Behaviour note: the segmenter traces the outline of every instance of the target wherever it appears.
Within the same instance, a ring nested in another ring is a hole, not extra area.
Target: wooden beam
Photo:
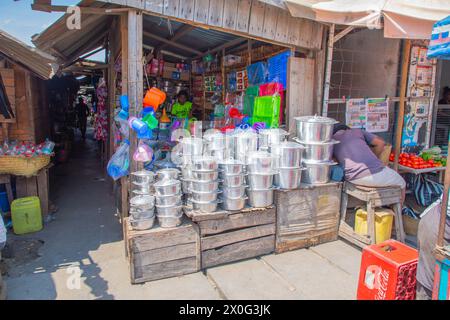
[[[403,47],[402,58],[401,81],[400,95],[399,108],[397,116],[396,130],[395,143],[395,153],[394,170],[398,171],[399,161],[399,157],[401,149],[402,139],[403,126],[404,122],[404,115],[406,100],[406,96],[408,77],[408,73],[410,61],[411,41],[408,39],[406,39]]]
[[[135,10],[130,10],[128,14],[128,84],[128,95],[130,104],[129,111],[130,116],[138,116],[142,110],[143,90],[143,21],[143,17],[142,13]],[[138,139],[134,130],[130,130],[130,171],[132,172],[137,171],[142,169],[143,165],[132,160],[132,156],[137,148]]]
[[[129,10],[128,8],[97,8],[91,7],[79,6],[81,13],[87,14],[106,15],[120,15]],[[71,6],[55,5],[50,5],[32,4],[31,6],[32,10],[38,11],[49,12],[67,12],[67,10]]]
[[[336,35],[335,36],[333,42],[335,43],[345,36],[346,35],[355,29],[355,27],[354,26],[350,26],[348,27]]]
[[[333,23],[329,28],[328,42],[327,49],[327,58],[325,70],[323,97],[322,114],[326,118],[328,114],[328,104],[331,78],[332,62],[333,57],[334,43],[335,26]]]
[[[144,31],[143,34],[146,37],[152,38],[164,43],[172,47],[175,47],[194,54],[200,55],[204,54],[202,52],[192,48],[188,46],[183,45],[167,39],[156,35],[149,32]]]

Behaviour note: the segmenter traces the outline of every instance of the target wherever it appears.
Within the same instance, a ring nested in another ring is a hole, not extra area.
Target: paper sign
[[[352,128],[364,128],[366,123],[366,103],[365,99],[349,99],[346,104],[346,125]]]
[[[389,129],[389,99],[385,98],[370,98],[372,99],[367,99],[366,103],[367,107],[366,112],[366,131],[375,133],[380,132],[387,132]]]

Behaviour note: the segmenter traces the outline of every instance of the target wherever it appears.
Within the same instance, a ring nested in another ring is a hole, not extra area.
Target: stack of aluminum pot
[[[301,166],[302,154],[304,147],[296,142],[285,141],[276,145],[272,145],[270,149],[277,162],[276,165],[275,185],[281,189],[291,190],[299,188],[301,183],[301,177],[303,168]]]
[[[143,170],[141,171],[131,173],[132,196],[130,200],[130,223],[133,229],[138,230],[146,230],[152,228],[154,224],[155,214],[154,206],[155,204],[155,199],[152,195],[152,186],[154,179],[154,174],[150,171]]]
[[[219,203],[218,194],[220,193],[219,186],[219,177],[218,164],[216,159],[210,156],[198,156],[192,158],[192,168],[191,172],[192,176],[190,194],[190,201],[194,210],[205,213],[212,213],[216,211]]]
[[[326,184],[330,181],[331,167],[337,163],[332,161],[334,144],[340,143],[332,139],[333,127],[337,122],[333,119],[325,117],[315,116],[295,117],[297,132],[297,137],[293,139],[305,148],[303,152],[303,157],[302,161],[305,168],[302,175],[302,179],[304,183],[316,185],[317,184]]]
[[[210,156],[215,159],[219,162],[229,158],[233,156],[234,146],[234,137],[228,134],[224,134],[217,130],[211,130],[206,132],[204,136],[204,155]]]
[[[221,189],[223,193],[222,198],[222,205],[224,210],[235,211],[242,210],[245,206],[247,198],[246,193],[245,177],[244,168],[244,164],[242,161],[229,158],[231,159],[224,160],[219,163],[219,169],[220,171],[219,176],[221,180]]]
[[[182,212],[182,201],[181,182],[179,178],[180,171],[176,169],[162,169],[157,172],[158,181],[154,185],[156,201],[157,216],[161,228],[172,228],[181,224]]]
[[[252,207],[260,208],[269,206],[273,204],[273,195],[274,189],[273,187],[274,177],[277,172],[274,169],[276,164],[276,160],[269,152],[263,151],[256,151],[249,154],[247,158],[247,179],[248,187],[247,192],[249,199],[249,205]]]

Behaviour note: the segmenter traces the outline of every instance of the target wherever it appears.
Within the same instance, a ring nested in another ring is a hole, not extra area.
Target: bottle
[[[167,115],[166,110],[164,107],[162,115],[159,122],[159,126],[160,130],[165,130],[169,129],[171,122],[169,117]]]

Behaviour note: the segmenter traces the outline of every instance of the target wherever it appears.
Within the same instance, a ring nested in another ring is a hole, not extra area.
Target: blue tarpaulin
[[[450,60],[450,15],[448,17],[434,24],[431,37],[430,42],[428,49],[427,57],[430,59],[434,58]]]

